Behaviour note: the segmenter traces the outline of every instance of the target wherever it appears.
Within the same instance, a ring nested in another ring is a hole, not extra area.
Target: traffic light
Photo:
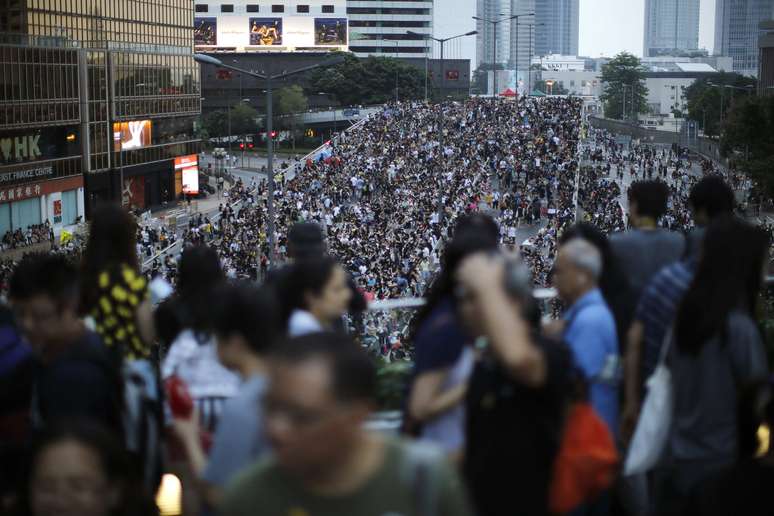
[[[244,143],[240,143],[239,146],[241,150],[244,150],[245,146]]]
[[[276,137],[277,133],[276,131],[272,131],[271,133],[271,137],[272,139]]]
[[[253,149],[254,148],[254,144],[252,142],[248,144],[249,149]]]

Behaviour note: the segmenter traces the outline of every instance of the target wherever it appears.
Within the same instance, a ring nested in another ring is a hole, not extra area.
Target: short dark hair
[[[375,366],[368,354],[364,351],[347,335],[339,332],[318,332],[288,339],[280,345],[274,348],[271,354],[273,358],[283,362],[294,364],[317,358],[324,360],[329,364],[332,389],[335,397],[341,401],[374,401],[376,397],[377,378]]]
[[[16,267],[10,282],[9,295],[10,299],[19,300],[27,300],[38,295],[45,295],[50,297],[59,305],[72,301],[77,301],[79,294],[79,277],[77,268],[62,255],[56,255],[36,253],[24,257]]]
[[[325,244],[321,228],[318,224],[311,222],[295,223],[288,232],[288,252],[291,257],[295,259],[309,259],[321,256],[325,253]]]
[[[733,192],[730,187],[721,176],[714,174],[701,179],[691,190],[689,196],[689,202],[695,211],[704,210],[709,218],[714,218],[722,214],[727,214],[732,212],[735,204]]]
[[[252,351],[258,354],[266,353],[275,343],[277,336],[277,316],[276,303],[271,290],[265,287],[259,288],[228,283],[223,285],[216,289],[212,298],[213,315],[212,320],[212,330],[216,335],[229,336],[237,334],[245,338]]]
[[[637,213],[641,216],[649,216],[655,219],[660,218],[666,211],[670,192],[668,187],[664,182],[655,180],[645,180],[633,182],[628,191],[628,199],[635,202],[637,206]]]

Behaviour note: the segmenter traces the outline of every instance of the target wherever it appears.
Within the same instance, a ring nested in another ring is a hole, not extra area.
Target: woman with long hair
[[[159,325],[170,329],[163,332],[167,338],[172,335],[161,369],[162,378],[166,380],[174,375],[184,381],[197,406],[202,427],[210,432],[214,430],[225,401],[236,394],[240,381],[237,375],[223,366],[218,360],[216,343],[212,331],[212,293],[226,280],[215,249],[202,245],[187,248],[182,254],[179,270],[179,280],[175,294],[157,309],[157,322],[162,318],[169,323]]]
[[[755,312],[763,276],[769,242],[764,232],[732,216],[726,216],[712,223],[707,230],[696,274],[678,309],[672,340],[668,336],[664,345],[671,345],[667,362],[672,373],[675,405],[671,433],[662,466],[657,472],[656,495],[658,514],[676,514],[681,510],[686,496],[705,478],[736,461],[740,451],[740,438],[737,425],[738,393],[750,383],[764,378],[767,373],[766,354],[755,317]]]
[[[81,313],[93,319],[96,332],[101,336],[106,346],[115,350],[119,356],[131,359],[142,359],[151,357],[151,345],[155,339],[151,304],[149,299],[146,278],[141,274],[136,247],[136,222],[133,216],[116,204],[102,204],[94,212],[89,230],[89,236],[82,262],[81,301]]]
[[[445,249],[441,268],[430,288],[425,306],[417,315],[412,323],[410,339],[415,351],[414,378],[410,388],[407,405],[408,431],[419,434],[421,438],[438,444],[449,454],[454,455],[462,450],[464,443],[464,410],[462,405],[468,378],[473,366],[473,356],[465,346],[467,338],[457,318],[454,294],[455,285],[454,272],[465,257],[480,251],[497,251],[500,232],[496,224],[490,217],[478,213],[461,217],[455,227],[454,236]]]

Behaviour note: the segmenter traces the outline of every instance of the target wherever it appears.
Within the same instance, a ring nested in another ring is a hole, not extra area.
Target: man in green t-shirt
[[[364,428],[364,424],[372,409],[376,385],[376,373],[370,358],[345,335],[325,331],[291,339],[273,351],[269,373],[269,388],[265,398],[265,417],[266,433],[273,450],[273,457],[249,468],[238,476],[227,491],[220,513],[224,516],[270,515],[275,516],[463,516],[471,514],[464,487],[455,473],[436,450],[385,438]]]

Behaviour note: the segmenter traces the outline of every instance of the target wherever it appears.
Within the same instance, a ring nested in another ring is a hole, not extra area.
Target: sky
[[[580,0],[579,54],[587,57],[611,56],[623,50],[642,57],[643,47],[644,17],[644,0]],[[476,0],[435,0],[434,17],[434,31],[436,37],[446,37],[464,33],[475,29],[475,22],[472,18],[476,13]],[[711,53],[713,49],[715,0],[701,0],[699,46],[705,48]],[[468,37],[448,43],[445,51],[446,57],[471,59],[471,69],[475,69],[475,37]],[[436,58],[439,51],[435,48]]]

